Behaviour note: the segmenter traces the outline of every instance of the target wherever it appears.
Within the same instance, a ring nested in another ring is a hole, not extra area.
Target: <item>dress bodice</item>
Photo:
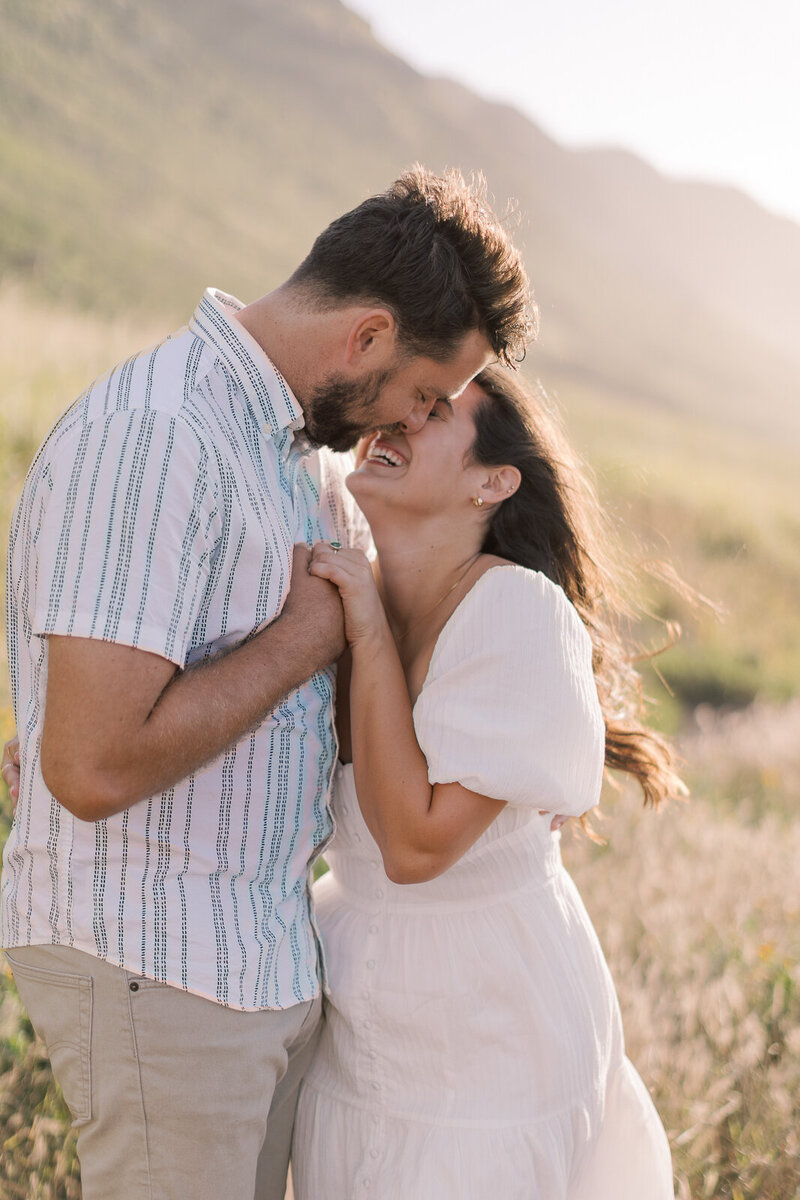
[[[560,866],[560,835],[550,833],[551,814],[540,815],[536,808],[507,805],[465,855],[447,871],[429,882],[417,884],[394,884],[385,875],[380,851],[363,818],[356,794],[352,764],[339,764],[335,773],[333,804],[335,834],[324,853],[341,887],[364,901],[384,900],[391,905],[418,905],[479,907],[488,900],[501,897],[549,878]]]

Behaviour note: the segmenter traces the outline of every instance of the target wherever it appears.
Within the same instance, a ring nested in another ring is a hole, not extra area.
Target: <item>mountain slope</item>
[[[94,0],[0,0],[0,268],[70,303],[110,310],[147,309],[182,318],[207,281],[250,299],[284,278],[328,219],[389,182],[409,161],[484,169],[499,205],[514,195],[522,215],[518,231],[543,312],[543,335],[534,362],[549,383],[702,414],[800,438],[797,380],[800,376],[800,226],[770,216],[735,191],[667,180],[629,154],[565,151],[513,109],[485,102],[456,84],[424,78],[376,43],[365,23],[333,0]]]

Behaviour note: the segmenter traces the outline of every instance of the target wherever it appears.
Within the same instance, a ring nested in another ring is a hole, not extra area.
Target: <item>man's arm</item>
[[[45,783],[54,796],[75,816],[90,821],[105,818],[169,787],[217,757],[263,721],[286,693],[338,658],[344,647],[342,608],[335,587],[307,574],[308,549],[296,546],[290,592],[280,617],[255,637],[230,652],[182,672],[161,656],[117,644],[79,637],[52,636],[48,637],[48,676],[41,763]]]

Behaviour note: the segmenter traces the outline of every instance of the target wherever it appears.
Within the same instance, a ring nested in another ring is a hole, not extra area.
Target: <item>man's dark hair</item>
[[[349,302],[377,303],[389,309],[397,321],[400,345],[406,353],[446,360],[456,353],[464,335],[475,328],[484,333],[500,360],[511,366],[523,359],[526,345],[535,333],[536,312],[521,257],[485,200],[485,181],[479,176],[470,186],[456,169],[439,176],[418,165],[406,170],[386,192],[369,199],[337,219],[318,236],[309,254],[289,282],[309,289],[316,305],[326,308]]]

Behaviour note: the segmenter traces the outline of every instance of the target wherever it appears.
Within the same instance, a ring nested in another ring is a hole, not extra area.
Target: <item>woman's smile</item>
[[[408,465],[408,458],[397,450],[384,435],[378,434],[371,442],[363,461],[380,465],[392,469]]]

